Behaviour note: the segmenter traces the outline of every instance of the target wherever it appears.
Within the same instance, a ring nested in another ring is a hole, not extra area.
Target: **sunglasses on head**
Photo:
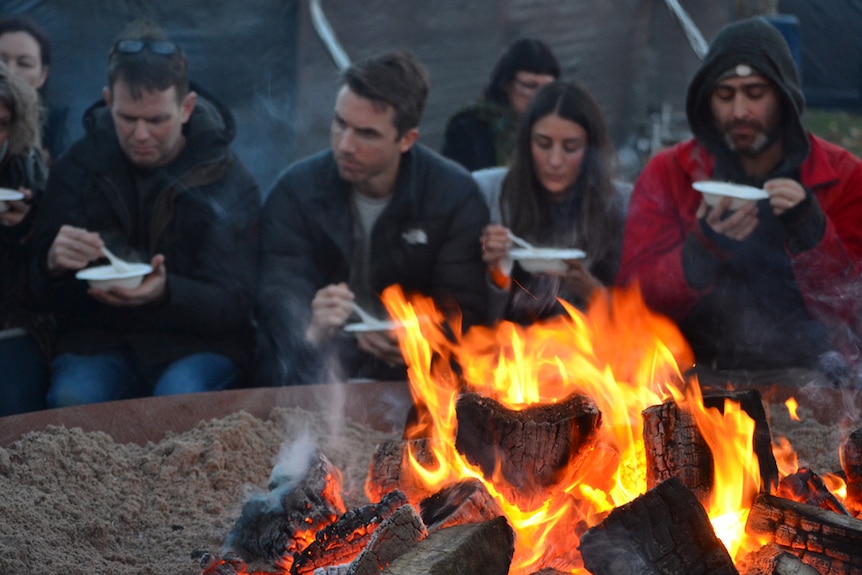
[[[115,52],[126,54],[136,54],[141,52],[146,49],[155,54],[165,56],[173,55],[178,49],[177,45],[172,42],[163,40],[121,40],[115,44],[114,49]]]

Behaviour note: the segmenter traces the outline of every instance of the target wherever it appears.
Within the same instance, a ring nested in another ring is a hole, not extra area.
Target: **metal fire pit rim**
[[[313,411],[325,412],[340,404],[344,417],[384,432],[402,431],[412,402],[408,383],[403,381],[373,382],[339,383],[263,388],[253,388],[133,399],[40,411],[4,417],[0,417],[0,448],[7,447],[29,432],[45,431],[49,426],[80,428],[86,432],[100,431],[109,434],[116,443],[132,443],[140,445],[161,441],[167,432],[180,433],[187,431],[202,421],[224,417],[240,411],[265,419],[275,407],[297,407]]]

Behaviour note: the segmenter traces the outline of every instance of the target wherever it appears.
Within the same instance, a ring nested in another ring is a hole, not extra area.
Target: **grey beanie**
[[[758,73],[768,78],[777,86],[794,117],[785,117],[785,128],[790,130],[791,141],[803,146],[807,156],[807,144],[800,118],[805,106],[805,102],[795,64],[785,39],[777,29],[760,16],[727,24],[716,35],[700,68],[689,85],[686,102],[686,111],[690,127],[696,138],[709,148],[713,148],[720,140],[714,129],[710,104],[710,95],[719,79],[741,64],[748,66]]]

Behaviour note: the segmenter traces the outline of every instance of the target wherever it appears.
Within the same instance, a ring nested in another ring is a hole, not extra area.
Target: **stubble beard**
[[[724,126],[723,135],[726,144],[730,150],[740,155],[748,157],[755,157],[759,155],[776,141],[782,133],[777,121],[771,129],[767,129],[761,123],[743,122],[730,122]],[[755,137],[751,142],[742,147],[738,146],[731,134],[733,128],[742,125],[753,129],[755,132]]]

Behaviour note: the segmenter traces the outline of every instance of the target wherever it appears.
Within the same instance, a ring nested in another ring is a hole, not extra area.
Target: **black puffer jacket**
[[[52,334],[51,321],[47,315],[39,312],[29,293],[29,264],[33,224],[40,200],[46,184],[48,173],[44,156],[38,150],[32,149],[25,154],[19,155],[8,155],[0,161],[0,187],[15,189],[25,187],[32,191],[31,209],[26,218],[19,225],[12,227],[0,227],[0,329],[17,327],[23,328],[38,341],[45,352],[49,353]]]
[[[145,366],[157,366],[197,352],[221,352],[247,368],[253,352],[252,301],[257,258],[260,192],[256,182],[229,147],[235,132],[231,113],[198,91],[198,103],[184,131],[188,142],[178,158],[169,165],[143,175],[131,167],[118,143],[109,109],[98,103],[85,113],[86,134],[54,166],[37,225],[34,247],[35,290],[39,300],[56,313],[61,332],[56,353],[71,352],[85,354],[104,352],[128,344]],[[86,295],[87,285],[70,273],[59,279],[51,279],[46,270],[47,253],[60,227],[66,224],[98,232],[106,243],[121,256],[131,260],[147,262],[157,253],[166,256],[168,301],[131,309],[122,309],[102,304]],[[156,192],[155,200],[141,207],[136,189],[144,177]]]
[[[432,297],[444,311],[451,311],[454,302],[467,326],[488,321],[488,294],[479,241],[480,232],[488,222],[488,210],[473,179],[462,168],[417,144],[402,156],[394,195],[372,230],[370,274],[372,289],[378,294],[390,285],[399,284],[407,293],[416,292]],[[262,221],[262,252],[258,315],[266,339],[264,363],[283,362],[293,383],[316,377],[317,373],[304,367],[315,351],[306,348],[302,338],[311,316],[311,302],[317,290],[331,284],[349,282],[353,250],[353,221],[350,205],[350,184],[339,177],[334,157],[329,150],[291,165],[279,179],[267,200]]]

